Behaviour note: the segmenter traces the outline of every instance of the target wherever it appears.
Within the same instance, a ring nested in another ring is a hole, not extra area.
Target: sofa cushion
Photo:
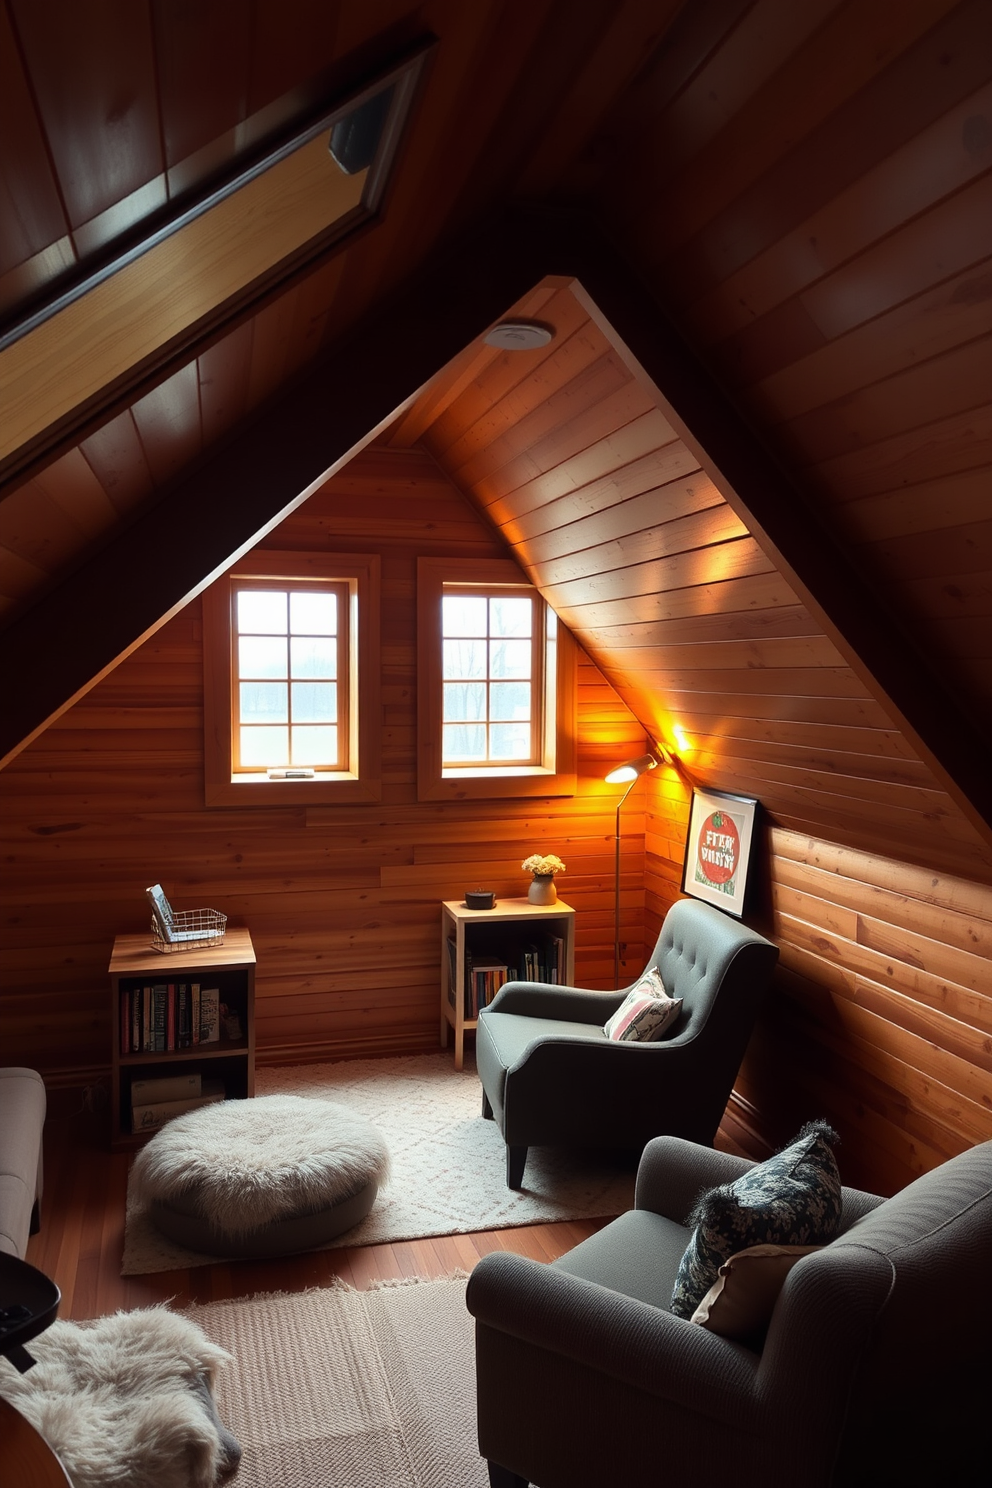
[[[817,1245],[827,1243],[839,1232],[842,1208],[841,1183],[831,1144],[839,1140],[835,1131],[824,1122],[809,1123],[788,1147],[733,1182],[702,1194],[688,1220],[695,1227],[680,1266],[672,1297],[672,1313],[689,1320],[716,1279],[721,1265],[732,1255],[756,1245]]]
[[[786,1277],[794,1265],[802,1258],[823,1248],[817,1245],[786,1245],[764,1244],[751,1247],[733,1255],[720,1266],[717,1278],[689,1320],[723,1336],[740,1341],[750,1340],[767,1327]]]

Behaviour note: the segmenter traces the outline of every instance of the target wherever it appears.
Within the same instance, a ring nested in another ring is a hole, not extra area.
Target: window
[[[249,554],[204,595],[204,688],[206,803],[211,804],[377,800],[380,794],[379,763],[381,724],[379,701],[379,560],[374,556],[258,551]]]
[[[349,660],[348,633],[349,594],[347,584],[317,584],[300,587],[243,579],[233,585],[234,679],[233,774],[262,771],[297,777],[341,769],[342,742],[347,739],[347,684]]]
[[[488,765],[538,765],[542,754],[539,700],[542,694],[543,650],[536,612],[539,602],[532,593],[512,589],[487,592],[446,585],[442,595],[442,762],[444,767]]]
[[[526,583],[515,564],[508,560],[421,559],[418,566],[418,770],[420,799],[573,794],[574,790],[574,653],[568,637],[536,589]]]

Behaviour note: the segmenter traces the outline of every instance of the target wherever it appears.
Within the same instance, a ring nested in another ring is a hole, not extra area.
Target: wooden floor
[[[124,1236],[126,1186],[130,1153],[110,1153],[105,1119],[85,1111],[73,1116],[47,1120],[45,1135],[45,1183],[40,1232],[31,1238],[26,1259],[54,1280],[62,1292],[61,1318],[83,1319],[168,1301],[176,1307],[274,1290],[296,1291],[329,1284],[335,1276],[362,1290],[375,1280],[443,1276],[459,1268],[468,1272],[483,1255],[499,1248],[545,1261],[554,1259],[606,1224],[607,1219],[554,1223],[361,1247],[341,1247],[277,1260],[212,1264],[192,1269],[125,1278],[119,1275]],[[726,1117],[715,1145],[724,1150],[764,1158],[745,1129]]]

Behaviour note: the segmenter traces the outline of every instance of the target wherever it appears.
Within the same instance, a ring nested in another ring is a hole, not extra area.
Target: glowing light
[[[657,761],[652,754],[644,754],[617,767],[605,776],[605,782],[610,783],[626,783],[634,780],[647,771],[656,767]]]

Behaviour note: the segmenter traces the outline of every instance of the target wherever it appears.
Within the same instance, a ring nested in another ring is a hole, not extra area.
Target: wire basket
[[[152,948],[160,952],[169,953],[194,950],[224,944],[227,916],[212,909],[199,909],[190,911],[173,912],[167,934],[156,918],[152,919]]]

